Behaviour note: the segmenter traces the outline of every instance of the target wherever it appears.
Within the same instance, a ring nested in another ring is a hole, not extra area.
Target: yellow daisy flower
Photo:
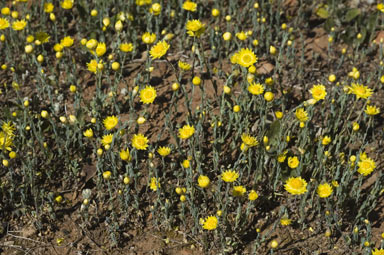
[[[182,139],[187,139],[189,138],[194,134],[195,130],[194,126],[186,125],[183,126],[183,127],[179,129],[179,133],[178,137]]]
[[[372,255],[384,255],[384,249],[377,249],[377,248],[374,250],[372,250]]]
[[[255,95],[259,95],[264,93],[264,86],[262,84],[258,83],[252,83],[248,86],[248,90],[251,94]]]
[[[292,222],[292,220],[287,217],[284,217],[280,219],[280,224],[283,226],[287,226],[291,224]]]
[[[183,3],[182,7],[183,9],[188,11],[195,12],[197,8],[197,4],[194,2],[192,2],[188,0],[187,1]]]
[[[125,150],[121,150],[119,154],[121,159],[125,161],[129,161],[131,160],[131,156],[128,148]]]
[[[151,180],[150,185],[150,189],[154,191],[156,191],[159,187],[160,189],[160,185],[159,180],[154,177],[152,177]]]
[[[324,99],[327,94],[325,86],[321,84],[318,85],[314,85],[311,90],[310,88],[310,93],[311,93],[313,98],[317,101]]]
[[[17,31],[22,30],[24,29],[27,24],[27,23],[24,19],[22,20],[17,20],[12,23],[12,26],[13,30]]]
[[[50,13],[54,10],[54,6],[53,4],[49,2],[50,3],[45,3],[44,6],[44,12],[49,13]]]
[[[248,195],[248,199],[251,201],[252,201],[256,200],[259,196],[255,190],[251,190]]]
[[[228,183],[235,182],[239,176],[239,175],[236,171],[230,170],[226,170],[228,171],[224,171],[221,175],[221,178],[223,181]]]
[[[355,94],[358,99],[361,98],[366,99],[370,97],[373,93],[373,90],[369,88],[368,87],[361,84],[353,83],[352,84],[352,85],[346,87],[348,91],[348,94]]]
[[[288,166],[293,169],[298,167],[300,162],[299,161],[297,157],[298,156],[293,156],[295,157],[288,157]]]
[[[110,130],[114,128],[118,123],[118,118],[115,116],[110,116],[106,117],[103,121],[104,127],[108,130]]]
[[[145,32],[142,36],[142,41],[146,44],[150,44],[154,43],[154,42],[156,39],[156,34],[147,32]]]
[[[191,65],[185,62],[183,62],[179,60],[178,63],[178,67],[183,70],[186,71],[190,70],[191,69]]]
[[[91,128],[87,129],[87,130],[83,132],[83,135],[88,138],[94,137],[93,136],[93,130]]]
[[[218,222],[218,220],[216,216],[209,216],[204,220],[202,221],[203,229],[209,230],[213,230],[217,228]]]
[[[199,20],[193,19],[195,20],[188,20],[186,24],[187,34],[191,36],[200,37],[201,34],[204,33],[205,29],[205,24],[201,23]]]
[[[8,20],[4,18],[0,18],[0,30],[2,30],[8,28],[9,26],[10,25]]]
[[[303,179],[300,177],[290,177],[286,182],[286,183],[284,186],[286,191],[287,191],[291,194],[296,195],[300,195],[305,193],[306,191],[307,193],[307,182]]]
[[[328,145],[332,140],[329,136],[325,136],[322,140],[322,145]]]
[[[74,41],[70,36],[66,36],[68,37],[64,37],[61,41],[60,44],[64,47],[71,47],[73,45]]]
[[[124,43],[120,44],[120,50],[123,52],[129,52],[133,51],[133,47],[132,43]]]
[[[232,195],[236,197],[239,197],[245,194],[246,192],[246,188],[240,185],[241,186],[234,186],[232,191]]]
[[[144,136],[145,135],[139,133],[134,135],[131,141],[132,142],[132,146],[138,150],[146,150],[148,146],[148,138]]]
[[[364,176],[366,176],[368,175],[376,168],[375,161],[368,157],[364,156],[360,156],[360,158],[358,164],[358,169],[357,171]]]
[[[304,122],[308,120],[308,115],[306,111],[305,112],[304,108],[299,108],[295,111],[295,115],[297,119],[301,122]]]
[[[368,115],[372,115],[370,116],[376,115],[380,113],[380,108],[379,108],[375,106],[367,105],[365,111],[365,113]]]
[[[74,2],[73,0],[65,0],[61,2],[61,7],[64,9],[72,9]]]
[[[157,151],[162,157],[165,157],[169,155],[171,151],[171,148],[169,147],[159,147]]]
[[[259,144],[256,138],[248,134],[244,133],[241,136],[242,142],[248,147],[253,147],[258,145]]]
[[[167,42],[163,41],[162,41],[160,42],[159,42],[155,45],[151,47],[150,54],[153,60],[154,59],[158,59],[165,55],[167,52],[170,46]]]
[[[319,197],[324,198],[328,197],[332,194],[333,190],[331,185],[327,183],[323,183],[325,184],[320,184],[317,189],[317,194],[318,192]]]
[[[101,142],[103,145],[104,146],[111,144],[113,139],[113,134],[107,134],[109,135],[104,135],[102,138]]]
[[[151,86],[146,86],[145,88],[140,91],[140,101],[145,104],[148,104],[153,103],[157,95],[156,90]]]
[[[247,48],[245,49],[243,48],[238,52],[237,63],[240,65],[247,68],[252,65],[256,63],[258,59],[252,50]]]
[[[99,42],[96,47],[95,51],[97,56],[99,57],[104,55],[105,54],[107,49],[106,48],[106,44],[103,42]]]

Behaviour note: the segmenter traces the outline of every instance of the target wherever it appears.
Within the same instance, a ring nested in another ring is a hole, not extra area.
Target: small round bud
[[[111,176],[111,172],[110,171],[107,171],[103,172],[103,177],[105,180],[109,180]]]
[[[44,109],[41,113],[41,117],[46,118],[49,116],[48,112],[45,110]]]
[[[75,93],[77,89],[78,88],[74,85],[70,85],[70,89],[69,87],[70,92]]]
[[[196,76],[195,76],[192,80],[193,85],[198,86],[201,84],[201,80],[200,77]]]

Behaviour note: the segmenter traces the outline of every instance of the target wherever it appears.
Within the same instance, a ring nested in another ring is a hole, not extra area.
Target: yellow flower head
[[[191,69],[191,65],[185,62],[183,62],[179,60],[178,63],[178,67],[183,70],[186,71],[190,70]]]
[[[256,63],[258,59],[252,50],[248,48],[242,48],[238,53],[237,59],[237,63],[242,66],[247,68],[252,65]]]
[[[101,59],[99,63],[98,64],[97,60],[94,59],[92,60],[88,63],[87,62],[87,66],[88,70],[96,74],[97,73],[102,69],[99,68],[99,64],[103,64],[102,63]]]
[[[298,156],[293,156],[295,157],[288,157],[288,166],[293,169],[298,167],[300,162],[299,161],[297,157]]]
[[[120,154],[120,158],[125,161],[129,161],[131,160],[131,156],[128,148],[125,150],[121,150],[119,156]]]
[[[221,177],[224,182],[228,182],[228,183],[236,181],[239,176],[239,175],[236,171],[230,170],[226,170],[228,171],[224,171],[221,175]]]
[[[278,158],[278,162],[283,163],[284,162],[286,158],[286,154],[288,153],[288,150],[285,150],[283,153],[279,154],[277,160]]]
[[[308,115],[306,111],[305,112],[304,108],[299,108],[295,111],[295,115],[297,119],[301,122],[304,122],[308,120]]]
[[[0,131],[0,150],[5,150],[12,151],[11,146],[13,146],[13,137],[8,135],[6,132]]]
[[[201,188],[205,188],[209,186],[210,182],[210,180],[208,176],[200,175],[198,178],[198,184]]]
[[[183,9],[188,11],[195,12],[197,8],[197,4],[188,0],[185,2],[184,2],[182,7]]]
[[[4,18],[0,18],[0,30],[2,30],[8,28],[9,26],[10,25],[8,20]]]
[[[88,138],[94,137],[93,136],[93,130],[91,128],[87,129],[87,130],[83,132],[83,135]]]
[[[360,156],[360,158],[358,164],[358,169],[357,171],[364,176],[366,176],[368,175],[376,168],[375,161],[370,158],[366,156]]]
[[[314,85],[311,90],[310,88],[310,93],[311,93],[313,98],[317,101],[324,99],[327,94],[325,86],[321,84],[318,85]]]
[[[167,52],[170,46],[166,41],[163,41],[159,42],[155,45],[151,47],[150,54],[153,60],[154,59],[158,59],[165,55]]]
[[[218,220],[216,216],[208,216],[204,221],[203,219],[202,226],[203,224],[203,229],[209,230],[213,230],[217,228],[218,222]]]
[[[103,145],[104,146],[111,144],[113,139],[113,134],[107,134],[109,135],[104,135],[102,138],[101,142]]]
[[[303,179],[300,177],[290,177],[286,182],[286,183],[284,186],[286,191],[287,191],[291,194],[296,195],[300,195],[305,193],[306,191],[307,193],[307,182]]]
[[[157,151],[162,157],[165,157],[169,155],[171,151],[171,148],[169,147],[159,147]]]
[[[147,32],[145,32],[142,36],[142,41],[146,44],[150,44],[154,43],[154,42],[156,39],[156,34]]]
[[[240,40],[243,41],[247,39],[247,35],[244,31],[240,31],[242,32],[236,33],[236,37]]]
[[[377,249],[377,248],[374,250],[372,250],[372,255],[384,255],[384,249]]]
[[[99,57],[104,55],[106,52],[106,44],[102,42],[99,42],[96,47],[95,51],[97,55],[98,57],[99,55]]]
[[[328,145],[332,140],[329,136],[325,136],[322,140],[322,145]]]
[[[368,115],[372,115],[370,116],[376,115],[380,113],[380,108],[379,108],[375,106],[367,105],[365,111],[365,113]]]
[[[255,190],[251,190],[248,195],[248,199],[251,201],[252,201],[256,200],[259,196]]]
[[[14,124],[10,121],[8,122],[4,122],[1,127],[3,132],[5,132],[7,136],[12,137],[14,137],[14,132],[16,129]]]
[[[115,116],[110,116],[106,117],[103,121],[104,127],[108,130],[110,130],[114,128],[118,123],[118,118]]]
[[[132,43],[124,43],[120,44],[120,50],[123,52],[131,52],[133,50],[133,46]]]
[[[45,43],[49,42],[50,36],[45,32],[39,31],[41,32],[36,32],[35,35],[35,39],[41,42],[41,43]],[[64,46],[63,44],[62,46]]]
[[[287,226],[291,224],[292,222],[292,220],[287,217],[282,217],[280,220],[280,224],[283,226]]]
[[[70,36],[66,36],[68,37],[64,37],[61,41],[60,44],[64,47],[71,47],[73,45],[74,41]]]
[[[148,138],[144,136],[145,135],[138,133],[140,134],[134,134],[134,135],[131,141],[132,142],[132,146],[138,150],[146,150],[148,146]]]
[[[53,4],[49,2],[50,3],[45,3],[44,6],[44,12],[49,13],[50,13],[54,10],[54,6]]]
[[[351,86],[347,86],[348,92],[348,94],[355,94],[355,95],[358,99],[361,98],[366,99],[370,97],[373,93],[373,90],[369,88],[368,87],[361,84],[352,83],[352,85]]]
[[[74,2],[73,0],[65,0],[61,2],[61,7],[64,9],[72,9]]]
[[[12,23],[12,26],[13,30],[17,31],[22,30],[24,29],[27,24],[27,23],[24,19],[22,20],[17,20]]]
[[[140,91],[140,101],[145,104],[148,104],[153,103],[157,95],[155,88],[154,88],[151,86],[146,86],[145,88]]]
[[[160,14],[161,12],[162,7],[161,4],[157,3],[156,3],[152,4],[152,5],[150,9],[150,13],[151,13],[156,16]]]
[[[195,130],[194,126],[186,125],[183,126],[183,127],[179,129],[179,133],[178,137],[182,139],[187,139],[189,138],[194,134]]]
[[[199,20],[193,19],[195,20],[191,20],[187,21],[186,26],[187,31],[188,35],[198,37],[200,37],[203,32],[204,34],[205,28],[205,24],[201,23]]]
[[[136,0],[136,5],[140,6],[147,5],[151,4],[152,2],[152,0]]]
[[[236,197],[239,197],[245,194],[246,192],[246,188],[240,185],[241,186],[234,186],[232,191],[232,195]]]
[[[233,54],[230,58],[231,63],[234,64],[238,64],[238,59],[239,53],[237,52]]]
[[[190,166],[190,160],[186,159],[182,162],[182,166],[185,168],[189,168]]]
[[[258,144],[258,142],[256,138],[248,134],[244,133],[241,136],[242,141],[247,147],[251,147],[259,145]]]
[[[328,197],[332,194],[333,190],[332,186],[330,184],[326,183],[322,184],[320,184],[317,189],[317,194],[318,192],[319,197],[324,198]]]
[[[248,90],[251,94],[255,95],[259,95],[264,93],[264,86],[259,83],[252,83],[248,86]]]
[[[152,177],[151,180],[150,185],[150,189],[154,191],[156,191],[159,187],[160,189],[160,185],[159,180],[154,177]]]

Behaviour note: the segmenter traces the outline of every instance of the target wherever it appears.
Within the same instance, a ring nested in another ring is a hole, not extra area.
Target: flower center
[[[243,62],[247,63],[251,62],[251,56],[249,55],[244,55],[242,58]]]
[[[147,98],[149,99],[152,98],[154,94],[153,93],[152,91],[146,91],[144,95],[146,99]]]
[[[297,179],[295,179],[291,181],[291,186],[296,189],[298,189],[302,187],[302,183],[301,180]]]
[[[363,169],[370,169],[371,168],[371,164],[370,163],[365,161],[366,162],[362,162],[361,167]]]

